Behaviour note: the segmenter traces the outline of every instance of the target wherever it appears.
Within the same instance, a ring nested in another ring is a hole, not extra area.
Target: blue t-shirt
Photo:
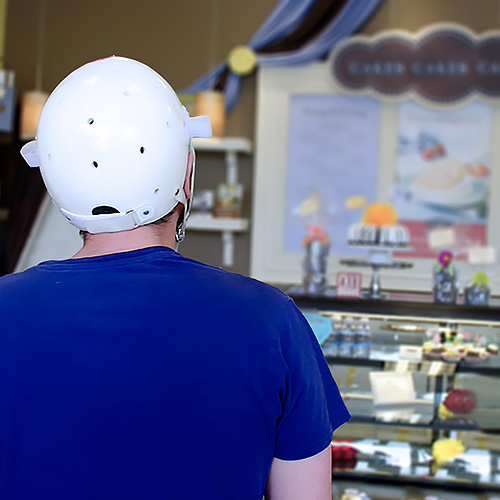
[[[77,260],[45,262],[22,273],[0,278],[0,499],[5,500],[111,500],[176,500],[261,500],[272,459],[296,460],[311,456],[328,447],[333,430],[350,418],[311,329],[290,298],[269,285],[190,260],[168,248],[156,247],[131,252]]]

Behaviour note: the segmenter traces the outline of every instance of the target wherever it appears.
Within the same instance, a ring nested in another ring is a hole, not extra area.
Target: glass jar
[[[304,245],[305,253],[303,264],[303,279],[304,293],[311,296],[318,296],[323,295],[326,291],[328,286],[326,274],[327,272],[327,260],[329,252],[329,245],[325,245],[319,240],[313,240]]]
[[[453,268],[453,267],[436,266],[433,277],[434,277],[434,284],[433,291],[434,303],[455,304],[458,298],[458,284],[457,275]]]
[[[474,283],[465,288],[465,299],[466,303],[470,305],[483,306],[488,305],[490,296],[490,289],[488,285],[474,284]]]

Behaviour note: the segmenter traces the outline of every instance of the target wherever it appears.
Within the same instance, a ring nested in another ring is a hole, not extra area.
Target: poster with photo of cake
[[[437,252],[428,246],[428,233],[435,228],[451,227],[455,231],[457,248],[452,250],[459,252],[470,246],[487,244],[487,228],[489,209],[491,154],[490,148],[493,107],[476,99],[455,108],[430,108],[413,101],[402,102],[399,108],[399,131],[395,181],[391,195],[392,201],[397,208],[401,222],[410,230],[410,245],[413,249],[405,257],[420,258],[434,258]]]
[[[376,198],[379,146],[380,103],[375,98],[317,94],[293,96],[290,100],[287,152],[286,195],[286,212],[284,240],[285,250],[291,252],[300,252],[306,224],[319,226],[326,231],[333,242],[336,254],[351,255],[353,251],[347,244],[348,227],[359,218],[359,211],[346,210],[344,200],[356,195],[371,200]],[[309,217],[302,217],[300,207],[310,200],[316,200],[317,209]]]

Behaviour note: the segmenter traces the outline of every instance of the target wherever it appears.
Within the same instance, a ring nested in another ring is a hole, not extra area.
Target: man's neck
[[[150,225],[139,227],[133,230],[114,233],[90,234],[86,235],[84,246],[79,252],[72,257],[74,259],[92,257],[120,253],[156,246],[162,246],[171,248],[175,248],[175,227],[177,216],[174,220],[170,220],[158,225]]]

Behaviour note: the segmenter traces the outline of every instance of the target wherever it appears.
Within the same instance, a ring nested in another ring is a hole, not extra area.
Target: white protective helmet
[[[192,137],[211,137],[211,126],[207,116],[191,118],[168,83],[156,72],[142,63],[126,58],[114,56],[84,65],[67,76],[49,96],[39,120],[36,139],[23,147],[21,153],[31,167],[39,166],[48,192],[65,217],[79,229],[93,233],[106,233],[128,230],[157,221],[173,210],[180,201],[184,206],[184,217],[177,233],[178,240],[182,238],[190,204],[185,198],[184,187],[189,152],[193,152],[191,142]]]

